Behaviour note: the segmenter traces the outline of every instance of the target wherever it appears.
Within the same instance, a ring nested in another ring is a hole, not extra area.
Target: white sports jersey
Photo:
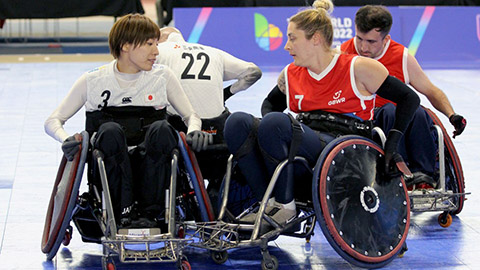
[[[75,82],[70,91],[58,107],[49,117],[46,121],[44,126],[47,133],[58,141],[62,142],[69,136],[63,128],[64,123],[69,119],[84,106],[87,111],[94,111],[99,110],[105,106],[119,107],[124,106],[146,106],[161,109],[170,104],[175,108],[184,119],[188,127],[188,134],[192,131],[201,129],[201,121],[198,115],[194,111],[177,78],[169,67],[161,65],[154,65],[151,71],[141,71],[135,74],[128,74],[119,72],[116,66],[117,61],[115,60],[108,64],[102,66],[84,74]]]
[[[252,82],[245,78],[252,72],[252,67],[257,68],[253,63],[246,62],[218,49],[212,47],[199,44],[185,42],[179,34],[171,33],[167,41],[158,45],[159,53],[157,57],[157,63],[163,64],[169,66],[180,80],[183,87],[194,109],[201,118],[211,118],[219,116],[224,110],[223,88],[223,81],[236,79],[240,81],[233,84],[230,90],[233,93],[246,89],[257,80],[259,76]]]
[[[107,106],[119,107],[124,106],[144,106],[153,107],[158,110],[164,108],[168,104],[167,100],[166,85],[166,77],[165,66],[154,66],[151,71],[136,73],[136,78],[130,86],[127,82],[124,87],[120,86],[119,80],[115,79],[114,70],[116,61],[90,71],[86,74],[87,92],[87,100],[85,104],[86,111],[95,111]]]

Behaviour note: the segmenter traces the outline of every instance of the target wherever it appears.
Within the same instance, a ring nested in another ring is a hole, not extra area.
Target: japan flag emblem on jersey
[[[152,94],[146,94],[145,97],[145,102],[150,103],[148,102],[153,102],[155,100],[155,96]]]

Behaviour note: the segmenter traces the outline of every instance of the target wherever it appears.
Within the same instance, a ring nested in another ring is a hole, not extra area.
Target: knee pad
[[[118,155],[119,153],[123,153],[127,148],[127,144],[125,134],[122,128],[118,123],[112,122],[108,122],[101,125],[96,135],[94,143],[94,148],[101,150],[105,155],[107,157]]]
[[[178,137],[175,131],[171,125],[165,120],[161,120],[155,122],[151,124],[146,133],[145,137],[144,146],[147,154],[155,156],[159,154],[170,154],[173,149],[178,143]]]
[[[286,142],[284,138],[288,137],[290,141],[293,141],[292,132],[292,120],[286,113],[273,112],[268,114],[264,117],[260,123],[258,130],[258,137],[259,147],[262,154],[267,160],[271,161],[276,164],[288,157],[289,151],[290,142]],[[283,157],[278,156],[276,157],[272,156],[272,152],[279,153],[278,148],[283,148],[281,155],[285,154],[287,156]]]

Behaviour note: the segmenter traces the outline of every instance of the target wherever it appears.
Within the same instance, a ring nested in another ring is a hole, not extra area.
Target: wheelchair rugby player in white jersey
[[[193,108],[198,114],[202,121],[202,131],[212,134],[214,145],[208,147],[206,151],[197,152],[196,156],[204,178],[209,180],[207,188],[214,207],[216,209],[218,192],[225,173],[229,153],[224,144],[223,131],[224,124],[230,113],[224,102],[233,95],[248,88],[263,76],[260,68],[252,62],[247,62],[219,49],[201,44],[186,42],[181,32],[173,27],[165,27],[160,30],[161,34],[158,47],[159,52],[156,63],[163,64],[171,68],[179,80]],[[169,122],[179,131],[186,131],[186,126],[175,110],[170,105],[167,109]],[[224,88],[224,82],[234,80],[232,84]]]

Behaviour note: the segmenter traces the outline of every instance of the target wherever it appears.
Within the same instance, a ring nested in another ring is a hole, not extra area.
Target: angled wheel
[[[63,155],[61,162],[56,178],[49,204],[46,217],[41,246],[42,250],[47,256],[47,260],[51,260],[56,254],[60,246],[64,241],[68,244],[71,237],[70,222],[73,210],[76,204],[80,184],[88,150],[89,138],[88,133],[84,131],[76,136],[77,141],[81,141],[80,149],[72,161],[67,161]],[[66,235],[67,232],[70,236]]]
[[[191,183],[194,189],[196,198],[201,215],[202,221],[213,221],[215,217],[214,216],[214,211],[209,198],[207,191],[205,187],[204,180],[197,162],[195,155],[188,145],[186,141],[186,135],[182,132],[178,134],[179,138],[179,142],[178,146],[186,168],[189,175],[190,175]]]
[[[375,142],[359,136],[344,136],[334,140],[325,148],[319,158],[314,171],[313,186],[313,198],[316,215],[322,230],[326,238],[339,255],[352,264],[360,267],[369,268],[382,267],[395,258],[402,248],[407,236],[410,220],[410,205],[404,180],[400,176],[389,179],[382,179],[376,169],[378,160],[383,156],[383,151]]]
[[[462,166],[460,160],[453,143],[448,133],[440,120],[433,111],[429,109],[424,107],[425,110],[433,120],[434,124],[440,127],[442,131],[444,140],[445,158],[445,180],[446,190],[450,190],[454,193],[465,193],[465,187],[464,176]],[[461,195],[456,197],[452,198],[453,202],[458,208],[450,213],[454,215],[458,214],[462,211],[465,199],[465,195]]]

